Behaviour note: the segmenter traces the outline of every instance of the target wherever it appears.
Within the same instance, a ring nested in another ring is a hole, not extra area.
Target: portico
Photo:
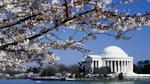
[[[121,58],[123,59],[119,58],[121,59],[117,59],[111,58],[113,59],[109,58],[101,58],[104,60],[103,65],[109,67],[110,67],[112,73],[116,73],[125,72],[132,72],[133,65],[133,61],[131,57],[130,57],[127,59]],[[105,63],[104,64],[104,62],[105,62]]]

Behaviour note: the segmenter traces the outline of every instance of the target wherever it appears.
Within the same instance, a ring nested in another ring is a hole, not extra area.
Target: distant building
[[[140,76],[144,77],[142,76],[150,77],[150,75],[148,74],[137,74],[133,72],[133,57],[130,56],[124,51],[120,48],[116,46],[110,46],[106,48],[105,48],[101,54],[97,55],[88,55],[88,56],[84,58],[85,62],[85,70],[92,73],[93,72],[95,68],[108,67],[110,68],[112,74],[110,75],[117,75],[122,72],[125,76],[130,76],[130,77],[134,76],[133,77],[137,76],[141,77]]]

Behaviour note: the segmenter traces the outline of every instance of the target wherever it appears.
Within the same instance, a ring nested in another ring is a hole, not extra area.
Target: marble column
[[[110,67],[110,61],[108,59],[108,67]]]
[[[124,61],[124,72],[126,72],[126,61]]]
[[[123,72],[125,72],[125,61],[123,59]]]
[[[122,59],[122,72],[124,72],[124,61]]]
[[[95,59],[95,68],[97,68],[97,61]]]
[[[103,65],[106,66],[106,62],[107,61],[103,60]]]
[[[129,63],[128,59],[127,61],[126,72],[129,72],[130,70]]]
[[[126,72],[129,72],[130,71],[129,62],[130,61],[127,61],[127,65]]]
[[[131,61],[131,70],[133,73],[133,61]]]
[[[127,61],[124,61],[124,72],[126,72]]]
[[[97,59],[97,68],[99,68],[99,61]]]
[[[125,61],[126,65],[125,63],[125,72],[129,71],[128,70],[127,66],[128,68],[128,61]]]
[[[105,62],[107,68],[108,64],[107,66],[107,60]]]
[[[110,62],[110,67],[112,73],[113,71],[113,65],[111,60]]]
[[[130,72],[130,65],[129,67],[130,63],[131,62],[127,61],[127,68],[126,72]]]
[[[128,62],[129,72],[131,72],[131,61]]]
[[[94,61],[92,61],[92,64],[91,64],[94,69]]]
[[[118,60],[118,72],[120,73],[121,72],[120,67],[120,60]]]
[[[117,65],[115,60],[114,63],[114,72],[117,72]]]
[[[122,68],[122,60],[120,60],[120,66],[121,64],[120,69],[121,73],[123,71]]]

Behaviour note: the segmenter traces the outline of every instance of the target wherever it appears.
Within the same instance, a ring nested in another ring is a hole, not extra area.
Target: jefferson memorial
[[[107,47],[103,50],[101,54],[97,55],[89,55],[84,58],[85,64],[85,70],[92,73],[93,72],[95,68],[108,67],[110,67],[111,73],[115,75],[117,75],[122,72],[125,76],[136,76],[134,77],[141,76],[149,76],[150,78],[150,75],[146,74],[148,75],[144,74],[137,74],[133,72],[133,57],[129,56],[125,51],[120,48],[116,46],[110,46],[108,47]]]

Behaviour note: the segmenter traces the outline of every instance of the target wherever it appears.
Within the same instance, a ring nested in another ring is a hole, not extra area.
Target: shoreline
[[[12,77],[8,78],[1,78],[0,80],[18,80],[16,79],[20,80],[18,79],[23,80],[34,80],[49,81],[97,81],[108,82],[115,81],[113,82],[118,81],[122,82],[127,81],[150,81],[150,78],[125,78],[122,80],[117,79],[119,78],[109,78],[111,77],[105,78],[69,78],[65,77],[67,78],[63,78],[52,76],[40,76],[42,77],[38,76],[40,77],[20,77],[16,78]]]
[[[143,79],[138,80],[140,79],[136,80],[119,80],[105,79],[100,79],[96,80],[90,79],[82,79],[70,80],[66,80],[52,79],[27,79],[19,78],[21,79],[17,78],[13,78],[15,79],[0,79],[1,80],[26,80],[39,81],[71,81],[76,82],[74,81],[88,82],[88,81],[91,82],[135,82],[139,81],[150,82],[150,79],[146,80],[141,80]]]
[[[37,80],[46,81],[44,80],[48,81],[46,80],[51,81],[95,81],[108,82],[116,82],[114,81],[119,82],[132,81],[150,81],[150,79],[126,79],[122,80],[116,79],[95,79],[89,78],[85,78],[77,79],[79,78],[75,79],[70,78],[68,79],[29,79],[32,80]]]

